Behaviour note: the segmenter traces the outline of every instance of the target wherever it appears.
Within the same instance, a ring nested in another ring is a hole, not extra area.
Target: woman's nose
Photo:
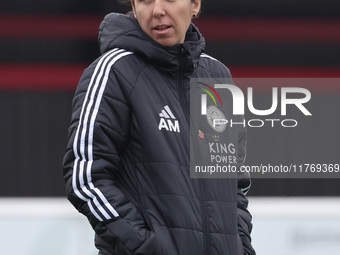
[[[154,0],[153,12],[153,16],[157,18],[161,17],[165,15],[166,11],[165,12],[164,0]]]

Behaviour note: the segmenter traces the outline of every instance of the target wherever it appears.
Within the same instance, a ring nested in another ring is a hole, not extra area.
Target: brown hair
[[[120,3],[124,4],[128,4],[132,1],[128,0],[116,0]],[[196,0],[191,0],[193,2]]]
[[[117,0],[119,3],[124,4],[130,5],[131,4],[131,0]],[[201,10],[199,10],[199,12],[192,18],[198,18],[201,12]],[[193,2],[195,2],[195,0],[190,0]],[[203,0],[200,1],[202,2]]]

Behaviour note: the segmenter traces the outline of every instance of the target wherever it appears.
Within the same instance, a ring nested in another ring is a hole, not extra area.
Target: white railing
[[[339,254],[340,248],[340,198],[297,198],[267,197],[259,198],[251,196],[249,208],[253,215],[253,243],[258,255],[307,255]],[[3,197],[0,201],[0,254],[23,255],[96,255],[97,252],[93,244],[93,232],[85,217],[79,214],[65,198],[18,198],[8,199]]]

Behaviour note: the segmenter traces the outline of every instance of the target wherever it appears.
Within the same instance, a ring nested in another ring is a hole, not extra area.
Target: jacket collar
[[[190,75],[193,71],[205,47],[205,41],[198,29],[194,24],[191,24],[187,32],[185,42],[180,44],[169,47],[161,45],[148,36],[140,27],[138,22],[133,15],[125,15],[114,13],[109,13],[104,19],[100,26],[99,37],[100,49],[102,53],[114,48],[122,48],[136,53],[140,55],[159,69],[172,76],[177,76],[180,68],[186,76]]]

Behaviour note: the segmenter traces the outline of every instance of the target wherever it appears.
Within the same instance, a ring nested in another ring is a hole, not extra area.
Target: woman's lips
[[[172,27],[173,26],[167,25],[158,25],[160,26],[155,26],[153,29],[153,30],[156,34],[161,35],[168,33],[169,31]]]

